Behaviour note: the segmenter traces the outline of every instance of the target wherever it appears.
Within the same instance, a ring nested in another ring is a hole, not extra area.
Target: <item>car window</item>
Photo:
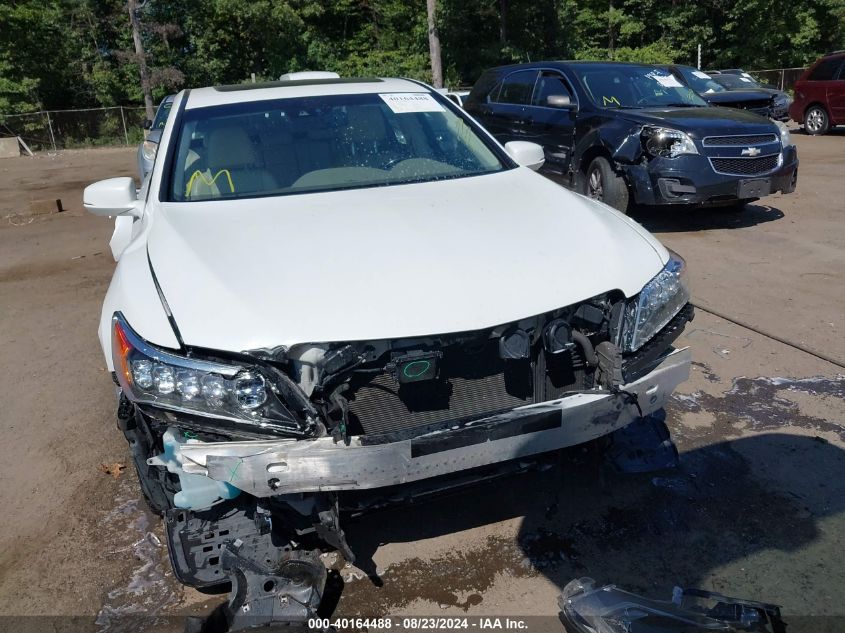
[[[739,75],[727,74],[721,74],[713,77],[713,80],[729,90],[756,88],[761,86],[753,80]]]
[[[573,99],[572,93],[568,86],[566,81],[560,74],[549,71],[544,71],[536,82],[531,104],[537,106],[546,106],[548,97],[552,95],[560,95],[567,96]]]
[[[826,81],[836,79],[839,68],[842,64],[842,58],[834,58],[832,59],[824,59],[818,63],[808,76],[808,80],[815,81]]]
[[[539,71],[533,70],[526,70],[512,73],[505,78],[495,102],[521,105],[525,105],[529,104],[536,79]]]
[[[172,99],[161,103],[156,112],[154,120],[151,129],[154,130],[161,130],[164,128],[172,106]]]
[[[478,134],[468,121],[453,111],[438,95],[418,93],[361,94],[282,99],[188,109],[183,113],[170,172],[167,200],[179,202],[223,198],[241,198],[388,185],[479,175],[510,168],[510,164],[490,140]]]
[[[594,103],[599,107],[610,109],[629,108],[660,107],[706,106],[708,104],[690,88],[682,84],[675,76],[664,70],[650,66],[604,65],[590,65],[577,67],[578,76]]]
[[[493,102],[500,89],[500,85],[498,76],[495,72],[487,71],[476,82],[469,94],[464,100],[464,104],[472,104],[480,102]]]
[[[678,67],[678,72],[680,72],[686,83],[694,90],[700,94],[704,94],[720,92],[724,92],[725,88],[718,83],[708,74],[697,69],[689,67]]]

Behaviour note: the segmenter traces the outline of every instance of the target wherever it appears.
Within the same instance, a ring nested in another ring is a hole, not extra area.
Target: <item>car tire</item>
[[[590,198],[603,202],[623,213],[627,212],[629,200],[629,193],[625,180],[613,170],[608,160],[601,156],[595,158],[588,166],[584,177],[583,194]]]
[[[804,127],[806,132],[811,135],[823,135],[830,129],[830,120],[827,112],[821,105],[816,105],[811,107],[806,111],[804,119]]]
[[[159,453],[155,448],[154,436],[142,414],[122,396],[118,413],[118,427],[122,430],[129,445],[132,460],[144,499],[151,511],[162,517],[166,511],[174,507],[174,496],[180,489],[177,477],[163,468],[147,465],[147,459]]]

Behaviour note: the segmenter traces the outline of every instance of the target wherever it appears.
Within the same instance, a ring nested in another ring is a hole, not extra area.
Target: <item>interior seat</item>
[[[207,168],[203,171],[197,170],[187,175],[186,196],[192,199],[248,194],[274,190],[278,188],[275,178],[261,164],[255,147],[244,129],[240,127],[225,127],[210,130],[206,142],[206,155],[203,162]]]
[[[347,150],[352,165],[376,167],[383,165],[393,157],[396,142],[390,142],[394,137],[392,130],[388,126],[379,106],[368,106],[351,107],[348,113],[348,126],[346,136],[348,144]]]
[[[299,116],[293,119],[294,127],[294,143],[300,174],[306,174],[313,171],[343,166],[340,148],[336,132],[326,117],[312,114]]]
[[[292,135],[286,126],[279,126],[270,131],[262,137],[262,154],[265,168],[272,174],[278,184],[283,187],[287,187],[299,178],[303,173],[300,168]]]

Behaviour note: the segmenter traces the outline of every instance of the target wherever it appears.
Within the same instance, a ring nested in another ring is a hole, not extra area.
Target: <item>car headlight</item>
[[[774,121],[775,125],[777,126],[779,130],[782,147],[786,147],[792,144],[790,134],[788,128],[786,124],[780,121]]]
[[[112,354],[115,373],[124,394],[133,403],[154,405],[159,408],[251,425],[266,430],[297,431],[301,425],[281,402],[272,388],[272,383],[258,367],[214,362],[177,355],[152,346],[132,330],[121,313],[116,313],[112,320]]]
[[[676,631],[723,633],[764,629],[760,615],[756,607],[760,602],[749,608],[742,604],[724,604],[720,600],[715,608],[708,610],[703,608],[683,607],[676,602],[652,600],[624,590],[612,585],[597,588],[592,578],[580,578],[571,581],[566,585],[558,599],[561,618],[568,633],[629,633],[641,631],[665,632]],[[734,620],[740,622],[744,626],[732,626]]]
[[[689,135],[681,131],[669,128],[646,126],[642,129],[641,138],[645,150],[653,156],[672,158],[682,155],[699,153],[693,141]]]
[[[152,161],[154,160],[157,152],[158,147],[158,143],[149,140],[145,140],[142,145],[142,154],[145,160]]]
[[[670,251],[670,259],[661,271],[650,281],[646,284],[637,296],[629,300],[626,304],[620,344],[625,352],[632,352],[638,349],[662,329],[689,301],[690,295],[685,262],[680,256]]]

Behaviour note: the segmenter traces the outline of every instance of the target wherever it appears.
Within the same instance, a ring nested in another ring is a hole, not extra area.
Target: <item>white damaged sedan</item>
[[[661,408],[671,392],[689,376],[689,352],[671,346],[693,315],[683,262],[636,223],[606,206],[573,194],[534,172],[544,161],[541,147],[520,141],[501,146],[466,113],[426,85],[399,79],[318,79],[186,90],[175,97],[151,175],[138,193],[130,178],[109,179],[85,188],[84,205],[94,214],[117,217],[111,247],[118,264],[103,306],[99,337],[119,392],[118,421],[128,439],[145,497],[166,518],[171,560],[178,579],[196,587],[240,582],[232,612],[259,617],[268,595],[275,600],[270,618],[279,618],[279,596],[289,596],[282,616],[299,621],[312,614],[326,579],[316,552],[327,544],[353,558],[338,521],[346,491],[355,491],[356,510],[366,506],[365,498],[408,498],[505,470],[517,460],[595,439]]]

